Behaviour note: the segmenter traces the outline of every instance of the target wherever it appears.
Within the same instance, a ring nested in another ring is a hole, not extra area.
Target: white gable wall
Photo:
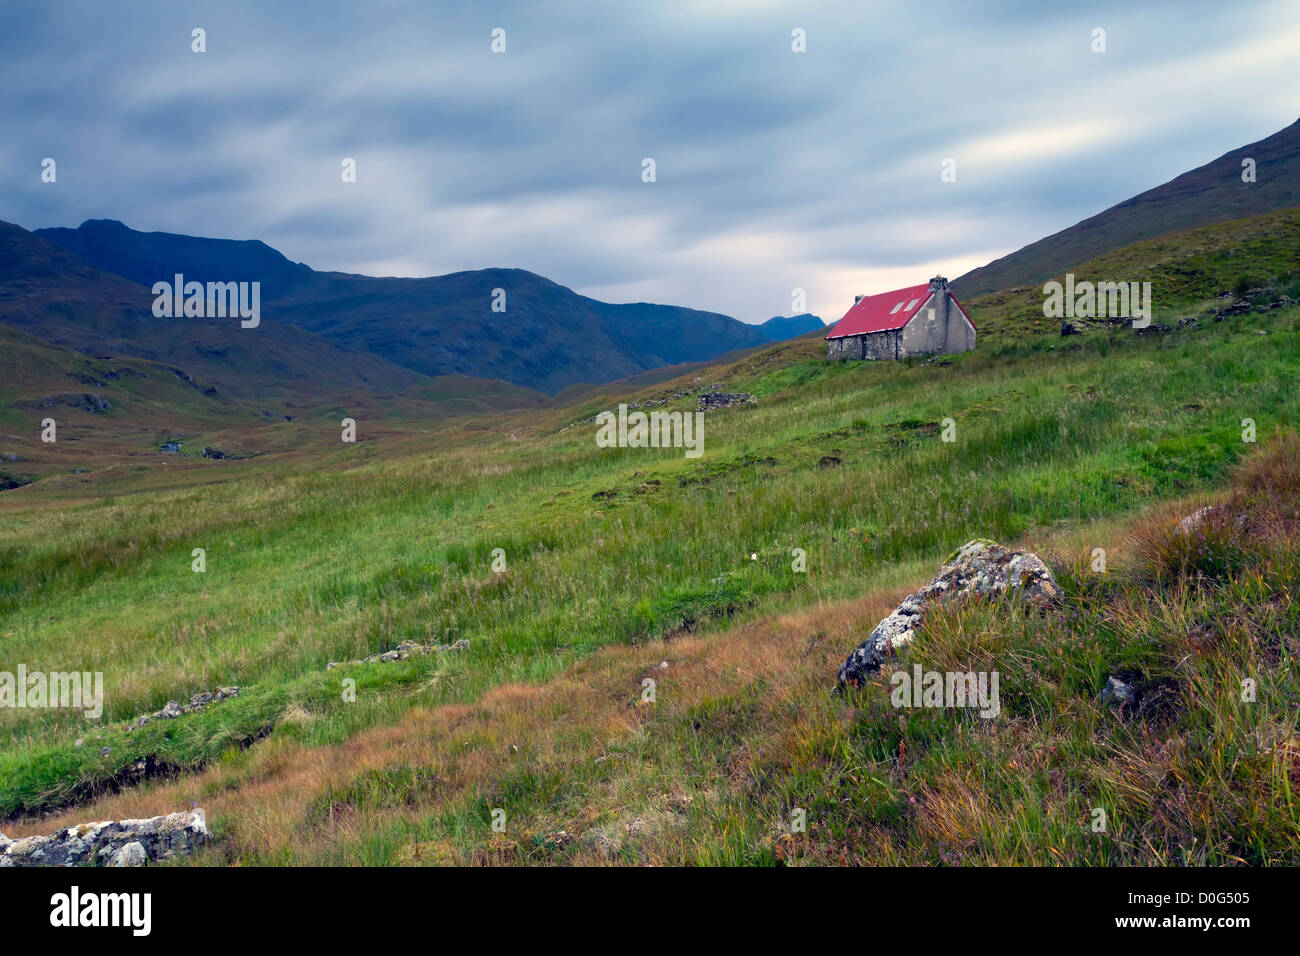
[[[900,358],[918,354],[951,354],[974,350],[976,334],[975,330],[947,291],[933,292],[903,329],[900,339]]]

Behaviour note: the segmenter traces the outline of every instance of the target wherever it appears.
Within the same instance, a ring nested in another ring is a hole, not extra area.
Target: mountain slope
[[[152,313],[153,294],[146,287],[100,269],[70,251],[12,224],[0,222],[0,322],[22,331],[49,345],[79,353],[137,357],[177,367],[180,375],[202,379],[217,390],[266,401],[276,396],[299,393],[317,395],[344,389],[399,389],[419,383],[422,376],[377,357],[351,352],[306,331],[283,323],[263,323],[255,329],[243,329],[234,319],[156,318]]]
[[[1042,282],[1072,266],[1112,250],[1167,233],[1274,211],[1300,204],[1300,119],[1291,125],[1261,141],[1228,152],[1217,159],[1114,206],[1067,229],[1037,241],[958,278],[950,285],[962,300],[991,291]],[[1256,162],[1256,183],[1242,182],[1242,159],[1249,157]]]
[[[1300,206],[1261,215],[1176,232],[1111,251],[1090,260],[1070,263],[1067,267],[1078,282],[1116,280],[1151,283],[1153,322],[1172,325],[1179,319],[1203,313],[1212,305],[1225,306],[1230,302],[1216,299],[1225,293],[1238,293],[1253,306],[1267,306],[1283,294],[1295,299],[1300,281]],[[966,301],[965,306],[978,324],[983,343],[1020,339],[1044,334],[1057,337],[1061,319],[1044,317],[1044,297],[1040,285],[991,292]],[[1063,280],[1061,272],[1047,278]]]
[[[769,340],[774,342],[782,341],[802,335],[815,330],[823,329],[825,325],[820,317],[807,313],[793,316],[776,316],[762,323],[758,327]]]
[[[38,229],[38,234],[84,256],[101,268],[146,285],[179,274],[196,281],[260,281],[265,322],[294,324],[345,348],[367,352],[427,376],[456,375],[497,379],[553,394],[576,383],[602,383],[665,365],[711,359],[732,350],[767,344],[764,332],[727,316],[678,307],[642,303],[615,305],[588,298],[541,276],[519,269],[486,269],[426,278],[381,278],[315,270],[290,261],[264,244],[135,231],[116,221],[85,222],[77,229]],[[492,311],[497,289],[504,290],[504,311]]]

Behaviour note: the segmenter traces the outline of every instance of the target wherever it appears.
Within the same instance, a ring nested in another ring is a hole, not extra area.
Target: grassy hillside
[[[1282,294],[1300,300],[1300,207],[1170,234],[1110,252],[1047,277],[1061,282],[1067,270],[1079,281],[1152,282],[1153,323],[1172,324],[1184,317],[1203,315],[1212,307],[1227,304],[1216,299],[1227,292],[1229,300],[1240,295],[1255,304],[1266,305]],[[976,297],[964,303],[978,325],[981,346],[1059,332],[1060,320],[1043,317],[1043,281],[1028,286],[1006,289]],[[1272,287],[1273,295],[1258,294],[1263,287]]]
[[[1256,446],[1242,441],[1242,419],[1253,418],[1262,444],[1281,443],[1300,415],[1300,312],[1289,307],[1148,338],[1118,328],[1070,341],[1039,339],[934,362],[826,364],[819,339],[788,343],[624,397],[643,401],[712,382],[760,396],[757,405],[708,412],[703,458],[671,450],[595,448],[593,425],[568,426],[618,399],[417,427],[375,423],[357,446],[340,445],[332,407],[275,427],[313,430],[294,451],[220,463],[220,477],[121,480],[72,488],[40,482],[0,494],[0,635],[7,659],[34,668],[104,670],[109,698],[101,726],[62,711],[0,711],[0,809],[7,834],[49,831],[53,821],[26,816],[78,801],[60,820],[167,810],[195,800],[208,808],[223,840],[205,859],[253,862],[638,861],[912,860],[1032,860],[1168,862],[1194,833],[1190,862],[1298,860],[1293,774],[1279,764],[1294,724],[1294,556],[1252,551],[1217,590],[1172,583],[1154,607],[1120,574],[1130,523],[1159,501],[1188,501],[1221,486]],[[975,609],[916,649],[927,661],[994,662],[1007,671],[1008,714],[993,726],[949,713],[900,716],[878,700],[827,697],[836,666],[905,589],[927,579],[944,555],[973,536],[1052,547],[1058,574],[1089,617],[1049,628],[1009,610]],[[1170,677],[1187,638],[1180,622],[1203,621],[1224,634],[1221,654],[1176,675],[1189,689],[1162,723],[1109,724],[1092,702],[1114,668]],[[123,720],[220,683],[245,691],[208,711],[128,732]],[[1078,811],[1101,799],[1121,808],[1125,838],[1104,849],[1071,836]],[[408,639],[443,644],[467,638],[469,651],[325,670]],[[1249,711],[1191,694],[1207,680],[1227,686],[1244,667],[1260,675],[1260,702]],[[1087,581],[1074,562],[1094,546],[1118,553],[1115,583]],[[808,807],[818,840],[791,843],[780,828],[792,805]],[[1176,819],[1153,802],[1151,779],[1177,781],[1186,813]],[[1213,624],[1248,596],[1261,618],[1238,616],[1244,637]],[[657,704],[637,704],[647,675],[662,680]],[[493,836],[488,811],[503,805],[515,823]],[[207,572],[191,572],[191,550],[206,548]],[[357,702],[342,700],[342,678],[357,679]],[[791,570],[793,548],[807,552],[807,574]],[[141,771],[159,779],[110,794]],[[942,442],[940,423],[950,417],[958,440]],[[507,571],[491,570],[495,548],[504,549]],[[1208,817],[1229,795],[1240,809]]]

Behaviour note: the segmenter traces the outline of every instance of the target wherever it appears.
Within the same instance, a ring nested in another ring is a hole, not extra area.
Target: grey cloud
[[[389,262],[423,275],[487,266],[527,267],[578,289],[649,289],[664,300],[761,320],[789,308],[788,287],[806,285],[812,310],[837,318],[857,271],[866,277],[1007,252],[1293,121],[1294,68],[1258,63],[1257,44],[1300,30],[1285,3],[1099,4],[1084,10],[1020,3],[789,4],[668,2],[649,4],[323,2],[314,5],[137,3],[127,8],[74,0],[10,10],[0,42],[0,156],[6,184],[0,217],[32,228],[111,216],[138,228],[265,240],[293,260],[346,271]],[[50,154],[60,161],[58,185],[39,183],[39,161]],[[337,176],[344,155],[358,158],[360,182],[344,186]],[[958,160],[958,183],[939,182],[939,162],[952,155]],[[207,28],[209,53],[190,53],[189,30]],[[1107,54],[1087,49],[1094,25],[1108,29]],[[507,29],[508,53],[489,53],[489,31]],[[790,30],[807,30],[808,53],[790,53]],[[656,184],[639,180],[645,155],[658,162]],[[1056,149],[1042,138],[1093,129]],[[1196,72],[1205,61],[1219,64],[1212,79]]]

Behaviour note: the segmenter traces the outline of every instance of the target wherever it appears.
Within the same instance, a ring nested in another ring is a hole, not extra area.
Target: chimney
[[[942,276],[936,276],[930,280],[929,287],[931,291],[947,291],[947,279]]]
[[[855,295],[855,300],[854,305],[856,306],[862,299],[866,297],[865,295]]]

